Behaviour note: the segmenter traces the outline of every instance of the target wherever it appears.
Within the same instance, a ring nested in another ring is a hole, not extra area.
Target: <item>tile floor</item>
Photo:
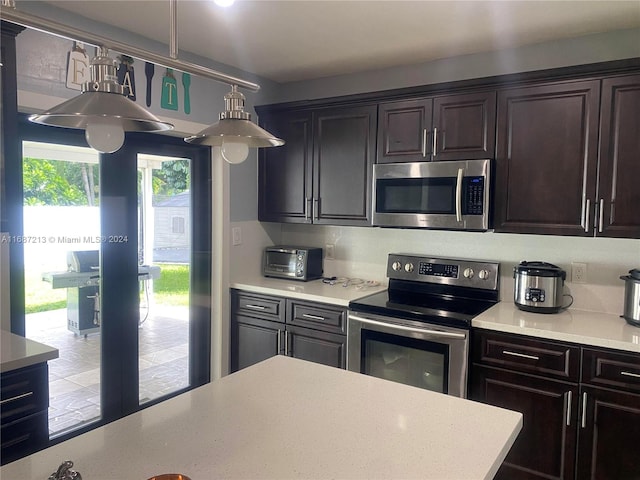
[[[100,418],[100,333],[94,333],[86,337],[76,335],[67,329],[66,309],[26,315],[26,337],[59,349],[59,358],[49,362],[49,426],[50,436],[54,437]],[[139,328],[139,371],[140,385],[139,396],[141,404],[188,386],[188,311],[186,307],[171,307],[157,305]],[[146,312],[141,312],[142,319]]]

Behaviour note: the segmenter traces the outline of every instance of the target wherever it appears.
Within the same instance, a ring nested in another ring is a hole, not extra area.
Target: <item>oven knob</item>
[[[413,271],[414,269],[414,265],[411,263],[407,263],[404,268],[405,268],[405,271],[409,273]]]
[[[489,271],[485,270],[480,270],[482,271],[479,271],[478,275],[480,279],[485,280],[489,278]]]
[[[392,269],[395,271],[400,271],[402,268],[402,264],[398,261],[394,261],[392,265]]]
[[[466,268],[463,273],[464,277],[469,279],[474,277],[474,273],[473,269],[469,268]]]

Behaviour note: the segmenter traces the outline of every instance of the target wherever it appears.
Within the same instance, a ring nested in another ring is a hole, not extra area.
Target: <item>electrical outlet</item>
[[[233,227],[232,230],[232,245],[234,246],[241,245],[242,243],[241,228],[239,227]]]
[[[335,245],[333,244],[326,244],[325,247],[325,259],[330,260],[334,260],[335,258]]]
[[[572,266],[572,283],[578,283],[582,284],[587,283],[587,263],[572,262],[571,266]]]

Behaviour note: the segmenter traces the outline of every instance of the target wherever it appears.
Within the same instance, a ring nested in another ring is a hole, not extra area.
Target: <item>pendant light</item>
[[[220,146],[222,157],[229,163],[234,164],[243,162],[248,156],[249,147],[274,147],[284,145],[284,140],[276,137],[252,122],[250,113],[244,111],[245,97],[238,89],[236,85],[232,85],[232,90],[224,96],[225,110],[219,114],[219,121],[195,135],[185,138],[186,142],[198,145]]]
[[[164,131],[173,129],[173,125],[162,121],[124,95],[124,87],[117,82],[116,61],[108,56],[108,49],[99,46],[96,55],[90,62],[90,80],[82,85],[82,94],[42,113],[30,116],[28,120],[40,124],[79,129],[85,129],[86,140],[91,147],[103,153],[112,153],[120,149],[123,144],[125,131],[139,131],[143,132]]]

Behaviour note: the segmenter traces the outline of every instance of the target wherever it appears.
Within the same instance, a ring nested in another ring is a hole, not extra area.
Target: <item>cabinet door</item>
[[[375,155],[375,139],[377,110],[375,106],[336,108],[314,112],[314,186],[313,211],[314,223],[340,225],[367,226],[371,224],[371,188],[372,166]]]
[[[432,143],[432,98],[384,103],[380,104],[378,108],[379,123],[377,163],[388,163],[426,161],[430,160]]]
[[[496,103],[496,91],[478,93],[454,95],[434,98],[433,127],[434,142],[433,161],[461,160],[494,158],[495,150]]]
[[[598,480],[619,479],[640,479],[640,461],[638,461],[638,445],[640,445],[640,395],[584,386],[581,390],[581,400],[585,408],[581,422],[577,478]]]
[[[234,372],[259,362],[276,355],[283,353],[283,340],[285,325],[280,323],[257,319],[240,315],[236,315],[232,322],[231,361],[231,371]]]
[[[640,174],[640,74],[622,77],[604,79],[602,87],[601,141],[600,157],[599,202],[598,235],[613,237],[640,238],[640,189],[638,185]]]
[[[495,231],[502,232],[587,236],[593,235],[591,213],[594,207],[597,161],[599,98],[599,81],[561,82],[560,83],[503,90],[498,93],[497,130]]]
[[[541,378],[478,365],[474,365],[472,369],[471,399],[523,413],[523,428],[497,474],[496,479],[512,480],[525,479],[573,479],[577,429],[578,386],[574,384]]]
[[[312,141],[311,114],[303,112],[284,112],[261,117],[261,124],[269,131],[286,141],[285,146],[261,149],[259,155],[259,220],[264,221],[298,223],[311,223],[310,205],[312,196],[311,169]]]
[[[292,357],[344,369],[346,366],[346,335],[340,335],[299,327],[287,326],[287,353]]]

